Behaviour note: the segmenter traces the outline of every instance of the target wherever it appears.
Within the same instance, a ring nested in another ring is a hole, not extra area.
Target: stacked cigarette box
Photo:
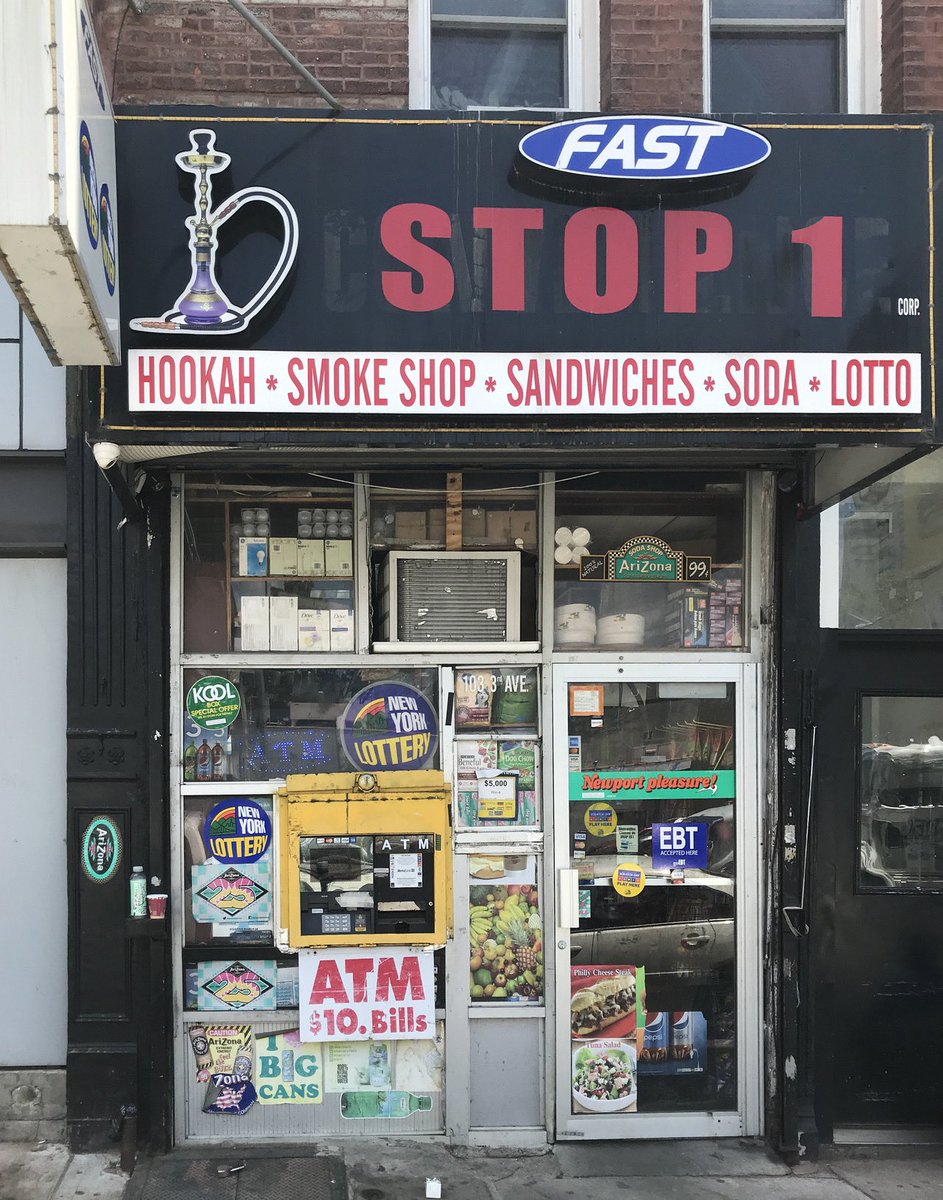
[[[683,585],[669,590],[666,601],[664,624],[664,644],[688,647],[707,647],[709,635],[709,592],[705,586]]]
[[[715,569],[712,576],[710,598],[710,623],[709,646],[715,648],[738,647],[742,645],[742,614],[743,592],[742,569],[738,567]]]
[[[240,603],[240,649],[244,651],[313,652],[351,652],[355,649],[354,612],[349,608],[302,608],[296,596],[243,596]]]

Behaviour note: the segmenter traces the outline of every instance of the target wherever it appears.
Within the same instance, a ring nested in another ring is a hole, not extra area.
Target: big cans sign
[[[114,118],[90,13],[86,0],[57,0],[51,4],[27,0],[4,0],[0,8],[0,230],[0,253],[8,265],[11,286],[53,362],[65,365],[104,365],[120,361],[116,175]]]

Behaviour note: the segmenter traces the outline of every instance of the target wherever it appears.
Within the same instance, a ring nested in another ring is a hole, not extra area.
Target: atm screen
[[[300,916],[301,933],[306,936],[371,933],[402,934],[431,932],[434,928],[434,835],[398,835],[360,836],[302,836],[299,840]]]

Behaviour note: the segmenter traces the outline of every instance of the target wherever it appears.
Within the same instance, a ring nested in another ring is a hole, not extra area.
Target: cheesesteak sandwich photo
[[[628,974],[619,974],[596,982],[592,987],[579,990],[571,996],[572,1036],[586,1037],[605,1029],[632,1013],[636,1004],[636,983],[634,977]]]

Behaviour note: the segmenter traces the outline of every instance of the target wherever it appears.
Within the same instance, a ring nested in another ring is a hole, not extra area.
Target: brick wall
[[[651,0],[643,5],[635,0],[600,0],[601,44],[601,101],[604,110],[631,112],[703,112],[703,0]]]
[[[943,0],[884,0],[882,14],[882,103],[884,112],[930,112],[943,110]]]
[[[224,0],[147,0],[141,15],[125,0],[92,0],[97,30],[106,72],[113,75],[113,102],[139,104],[183,103],[327,108],[316,92]],[[338,0],[334,5],[280,0],[265,4],[251,3],[252,10],[338,100],[351,108],[404,108],[408,100],[407,0]]]

